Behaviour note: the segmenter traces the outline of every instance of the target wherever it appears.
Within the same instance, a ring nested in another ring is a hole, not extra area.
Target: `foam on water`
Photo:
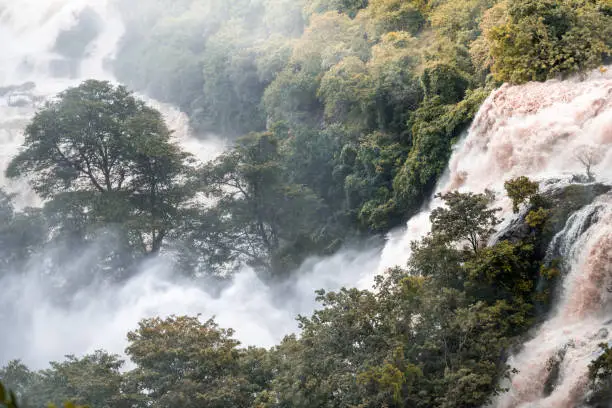
[[[494,191],[499,198],[495,205],[503,208],[507,224],[513,219],[510,201],[502,196],[504,180],[523,175],[542,182],[544,188],[558,188],[566,184],[573,174],[585,174],[585,168],[577,156],[578,151],[597,151],[593,169],[599,182],[612,182],[612,73],[596,70],[583,80],[552,81],[515,86],[505,85],[491,94],[480,109],[464,141],[451,158],[447,179],[441,183],[436,192],[455,190],[481,192],[487,189]],[[588,364],[597,356],[599,343],[608,339],[610,312],[610,287],[612,275],[612,197],[607,195],[570,217],[564,230],[550,243],[566,258],[567,270],[558,304],[552,316],[509,363],[520,372],[513,379],[510,392],[500,397],[493,405],[504,408],[517,407],[566,408],[574,407],[584,395],[587,383]],[[409,255],[410,242],[424,236],[430,229],[429,212],[441,203],[433,199],[425,210],[409,221],[406,229],[391,235],[379,265],[379,271],[396,264],[403,264]],[[549,379],[549,363],[563,353],[558,379]],[[545,391],[547,380],[555,383],[554,391],[548,396]],[[559,179],[550,186],[549,179]]]
[[[263,285],[249,269],[239,274],[234,282],[215,296],[208,293],[204,284],[179,279],[172,275],[169,266],[160,262],[143,265],[141,273],[120,287],[92,286],[75,293],[68,307],[58,307],[49,297],[45,282],[35,261],[24,275],[2,278],[1,287],[12,288],[19,299],[20,333],[10,353],[0,358],[25,357],[26,362],[38,367],[67,353],[81,354],[102,347],[120,353],[124,346],[124,335],[140,318],[175,313],[203,313],[205,318],[217,313],[221,325],[235,327],[238,338],[249,344],[271,345],[296,327],[293,317],[296,313],[308,313],[314,307],[313,290],[322,287],[331,289],[346,285],[370,286],[374,274],[394,265],[404,265],[409,255],[409,243],[430,231],[429,213],[439,202],[433,200],[402,229],[390,234],[384,251],[343,251],[332,257],[310,260],[301,268],[300,277],[289,286],[291,295],[279,302],[281,291]],[[588,78],[500,87],[487,98],[463,141],[453,153],[447,173],[436,190],[442,192],[456,189],[478,192],[488,189],[496,191],[507,220],[511,218],[510,203],[503,196],[503,181],[522,174],[543,182],[551,178],[566,179],[573,174],[585,172],[576,155],[579,150],[587,148],[598,152],[598,161],[593,170],[599,181],[612,182],[612,71],[594,71]],[[609,339],[605,328],[609,323],[612,252],[612,199],[607,194],[572,216],[564,229],[550,244],[566,257],[567,268],[559,301],[551,317],[509,362],[520,371],[509,384],[511,389],[493,404],[500,407],[574,407],[584,395],[588,363],[598,355],[597,343]],[[0,87],[15,86],[32,81],[36,86],[0,96],[0,168],[4,168],[23,140],[22,130],[41,102],[58,92],[87,78],[114,80],[104,62],[112,56],[123,31],[121,20],[106,0],[0,0],[0,37],[5,47],[0,55]],[[104,24],[74,73],[66,77],[55,75],[52,68],[61,57],[53,50],[58,34],[78,23],[78,14],[88,7],[95,11]],[[162,111],[182,144],[203,159],[214,157],[224,148],[220,143],[206,144],[191,136],[186,117],[170,106],[149,101]],[[20,205],[37,204],[36,200],[23,183],[9,184],[0,174],[0,184],[20,193]],[[550,358],[559,360],[559,375],[551,394],[545,393]],[[14,103],[11,97],[25,99],[25,103]]]

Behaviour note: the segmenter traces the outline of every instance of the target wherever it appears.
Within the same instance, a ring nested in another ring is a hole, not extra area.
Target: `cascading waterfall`
[[[539,330],[535,337],[524,345],[523,351],[510,359],[509,364],[520,371],[512,380],[510,392],[499,399],[497,406],[504,408],[524,406],[569,408],[574,407],[585,394],[588,381],[588,365],[599,353],[598,343],[610,341],[609,333],[612,323],[610,316],[612,273],[612,195],[607,194],[571,216],[564,229],[552,241],[550,250],[556,250],[565,259],[567,274],[564,279],[560,300],[553,315]],[[554,378],[550,375],[552,363],[558,365]]]
[[[37,367],[68,352],[85,353],[102,346],[115,353],[123,350],[123,335],[142,317],[160,314],[201,312],[208,316],[217,312],[220,323],[237,329],[238,337],[251,344],[270,345],[296,326],[292,316],[297,312],[306,313],[314,307],[312,290],[322,287],[332,289],[344,285],[370,286],[373,274],[390,266],[406,264],[410,243],[429,231],[429,211],[440,203],[433,199],[424,210],[410,221],[406,229],[392,233],[382,254],[376,250],[358,252],[344,251],[330,258],[309,260],[301,269],[293,288],[300,296],[292,297],[292,308],[278,309],[279,294],[261,284],[251,270],[242,272],[231,287],[214,299],[192,282],[179,282],[163,270],[165,265],[143,266],[144,272],[120,288],[88,288],[74,295],[73,308],[60,310],[46,299],[45,290],[36,283],[36,267],[15,282],[1,281],[2,286],[15,288],[26,318],[22,336],[35,339],[13,352]],[[598,153],[592,169],[599,182],[610,183],[612,178],[612,72],[594,71],[587,78],[512,86],[505,85],[492,93],[482,106],[462,144],[455,149],[447,173],[436,191],[458,190],[479,192],[487,188],[497,192],[508,223],[511,219],[510,204],[503,196],[503,181],[522,174],[543,182],[552,179],[568,180],[574,174],[584,173],[584,168],[575,152],[589,148]],[[565,256],[567,268],[557,306],[550,318],[509,362],[520,371],[509,385],[511,389],[493,404],[499,407],[573,407],[584,395],[587,365],[598,354],[597,343],[609,339],[607,328],[609,316],[612,255],[612,197],[605,195],[573,215],[551,244],[551,249]],[[106,60],[112,56],[123,31],[121,20],[106,0],[0,0],[0,38],[4,45],[0,60],[0,169],[4,168],[22,141],[22,130],[38,105],[48,97],[87,78],[114,80],[106,68]],[[190,138],[186,117],[171,107],[149,101],[162,111],[184,146],[205,160],[221,150]],[[78,28],[94,34],[81,50],[66,50],[58,45],[58,37]],[[24,184],[9,185],[0,173],[0,185],[20,192],[20,205],[36,203],[34,195],[28,192]],[[555,378],[550,378],[548,368],[551,361],[557,361],[558,367]],[[76,334],[68,328],[76,324],[81,330]]]
[[[585,168],[577,154],[586,151],[594,152],[591,158],[598,181],[609,184],[612,178],[612,76],[607,70],[597,70],[586,78],[513,86],[505,85],[491,94],[482,106],[461,146],[451,157],[447,179],[438,187],[437,192],[454,190],[480,192],[489,189],[497,193],[498,199],[495,205],[504,208],[505,227],[513,220],[509,199],[503,197],[503,181],[523,175],[557,188],[569,184],[575,174],[585,174]],[[516,407],[567,408],[576,406],[585,395],[587,383],[588,365],[598,354],[598,344],[610,340],[609,332],[612,314],[610,310],[612,277],[612,195],[607,194],[570,217],[564,230],[553,239],[550,251],[560,254],[566,261],[566,273],[557,305],[551,317],[509,362],[519,372],[513,379],[509,391],[494,402],[493,407],[506,408]],[[379,271],[396,264],[403,264],[409,253],[409,244],[430,230],[429,210],[440,204],[435,198],[429,203],[428,208],[409,221],[403,234],[393,233],[383,253]],[[558,366],[553,379],[549,368],[556,360]]]
[[[520,86],[505,85],[492,93],[482,105],[465,139],[451,158],[446,175],[435,193],[453,190],[480,192],[489,189],[497,193],[500,198],[496,205],[502,207],[507,215],[512,205],[504,196],[503,184],[506,180],[523,175],[539,181],[556,178],[567,178],[574,174],[584,173],[584,168],[575,152],[586,148],[596,150],[600,156],[599,164],[595,169],[599,181],[610,182],[612,178],[610,167],[612,160],[612,72],[596,70],[583,80],[549,81],[545,83],[531,83]],[[383,253],[379,270],[398,264],[403,264],[409,252],[410,242],[424,235],[430,230],[429,217],[430,210],[441,203],[433,199],[425,210],[411,219],[405,231],[393,234]]]

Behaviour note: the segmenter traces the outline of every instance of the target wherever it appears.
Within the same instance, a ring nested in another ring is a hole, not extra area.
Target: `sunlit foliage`
[[[534,80],[540,81],[583,71],[601,66],[604,56],[611,53],[612,16],[605,1],[590,0],[586,1],[522,0],[508,0],[507,5],[507,16],[504,23],[490,30],[487,36],[491,44],[490,52],[494,62],[492,68],[497,79],[518,83]]]
[[[555,279],[554,266],[545,264],[534,249],[537,236],[527,235],[515,242],[502,240],[488,247],[484,244],[497,223],[496,210],[488,207],[490,197],[485,194],[453,192],[442,196],[445,206],[431,215],[432,233],[412,245],[413,255],[405,268],[392,268],[376,278],[375,290],[342,289],[336,292],[317,291],[321,308],[310,316],[298,316],[300,334],[288,336],[272,349],[244,348],[233,337],[233,330],[220,328],[215,321],[185,316],[144,319],[128,336],[127,355],[134,366],[124,372],[119,371],[123,363],[118,357],[100,351],[80,358],[68,356],[64,362],[53,362],[47,370],[31,371],[17,360],[0,369],[0,379],[16,391],[11,400],[23,401],[22,407],[39,407],[48,402],[74,401],[94,408],[119,407],[233,407],[256,408],[369,407],[439,407],[456,408],[485,405],[502,390],[500,381],[513,373],[505,361],[508,352],[532,325],[536,317],[534,305],[542,297],[537,287],[543,279]],[[222,178],[246,195],[254,193],[247,180],[273,168],[268,158],[275,153],[265,135],[259,135],[259,149],[246,145],[253,157],[262,155],[267,159],[257,164],[242,163],[243,178]],[[600,389],[609,381],[609,351],[606,345],[603,355],[591,365],[591,376]],[[471,246],[460,248],[467,241],[473,241]]]

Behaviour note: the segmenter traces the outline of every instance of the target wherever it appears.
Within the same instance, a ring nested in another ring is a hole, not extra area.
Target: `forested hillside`
[[[159,99],[175,103],[188,113],[195,129],[232,138],[263,131],[238,144],[251,146],[254,140],[264,138],[275,146],[275,163],[284,169],[278,187],[301,190],[317,201],[320,209],[304,229],[278,224],[279,231],[296,230],[300,243],[290,237],[269,253],[274,258],[288,259],[282,263],[295,265],[301,259],[300,252],[325,252],[335,249],[345,237],[360,233],[382,232],[399,225],[416,212],[430,194],[446,166],[453,144],[465,129],[492,88],[506,81],[516,83],[560,77],[600,66],[611,45],[611,4],[606,1],[516,1],[472,0],[466,1],[344,0],[182,1],[169,8],[162,1],[123,5],[130,23],[114,66],[120,80]],[[245,150],[241,147],[216,163],[216,169],[227,169],[227,158]]]
[[[413,246],[413,255],[406,268],[393,268],[377,279],[375,291],[346,289],[336,292],[317,292],[322,308],[309,317],[299,316],[301,334],[286,337],[279,345],[269,350],[254,347],[244,348],[233,337],[233,330],[221,328],[212,320],[178,316],[145,319],[129,334],[126,352],[130,365],[120,356],[101,351],[80,357],[70,356],[42,371],[32,371],[19,361],[12,361],[0,370],[0,379],[13,389],[21,407],[39,407],[68,400],[94,407],[292,407],[479,407],[504,391],[503,380],[514,372],[505,359],[520,345],[522,335],[545,315],[561,271],[557,268],[561,260],[543,261],[543,251],[568,214],[609,189],[603,186],[573,186],[554,196],[539,194],[537,184],[522,176],[505,184],[517,211],[526,209],[512,233],[490,246],[482,244],[500,222],[498,209],[489,207],[492,198],[489,194],[449,193],[441,197],[446,204],[432,212],[433,231]],[[605,401],[609,391],[610,351],[606,345],[605,352],[592,365],[592,402]],[[551,374],[549,387],[554,387],[555,375]],[[555,362],[551,360],[549,371],[554,372]]]
[[[405,223],[431,197],[456,144],[491,91],[502,84],[565,78],[605,66],[612,53],[612,0],[134,0],[118,3],[127,27],[112,66],[123,87],[94,79],[68,89],[40,109],[25,129],[25,141],[5,173],[10,179],[26,179],[45,203],[39,208],[16,209],[11,195],[0,190],[0,267],[15,274],[25,269],[34,255],[53,248],[44,261],[46,275],[66,268],[74,250],[95,243],[91,264],[77,265],[79,278],[62,283],[57,299],[96,277],[121,282],[134,274],[142,263],[163,255],[171,259],[182,276],[228,278],[244,265],[253,268],[268,283],[288,279],[309,256],[332,254],[348,242],[375,237]],[[437,196],[443,205],[431,211],[431,232],[413,244],[411,260],[378,276],[374,290],[345,289],[335,292],[317,291],[321,309],[310,316],[298,316],[300,331],[270,349],[240,346],[231,328],[220,327],[214,319],[180,316],[144,319],[129,334],[125,358],[102,350],[52,363],[48,369],[32,370],[17,359],[0,369],[0,381],[14,391],[15,397],[0,394],[0,405],[36,408],[68,401],[93,408],[140,407],[274,408],[481,407],[505,391],[513,370],[506,359],[519,349],[525,335],[552,310],[564,262],[545,251],[571,215],[611,189],[596,182],[590,167],[599,160],[593,151],[585,162],[587,176],[558,191],[544,193],[536,182],[524,176],[506,180],[506,195],[514,204],[515,221],[508,230],[498,232],[501,216],[490,191],[448,192]],[[177,143],[160,113],[139,100],[129,88],[177,106],[188,114],[193,130],[203,138],[215,134],[232,141],[232,147],[212,162],[202,163]],[[590,370],[589,401],[596,407],[609,399],[612,352],[604,343]],[[547,390],[554,389],[557,377],[551,373]],[[548,374],[559,369],[551,359]],[[11,337],[10,326],[1,335]]]

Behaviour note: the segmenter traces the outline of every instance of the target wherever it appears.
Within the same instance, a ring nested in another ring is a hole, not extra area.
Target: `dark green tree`
[[[50,368],[35,372],[31,371],[19,361],[12,361],[0,370],[0,379],[15,392],[19,405],[23,408],[32,408],[45,407],[51,404],[61,405],[68,401],[88,406],[92,408],[120,408],[130,406],[131,402],[122,394],[123,380],[120,370],[124,362],[117,356],[109,354],[103,351],[98,351],[80,358],[70,355],[62,362],[50,362]]]
[[[104,82],[90,80],[75,88],[68,89],[38,112],[26,129],[26,137],[21,151],[11,162],[7,171],[8,177],[27,177],[35,191],[46,201],[46,209],[53,213],[72,214],[67,218],[82,220],[75,227],[79,229],[83,239],[90,231],[101,226],[115,225],[124,231],[125,241],[133,248],[144,253],[158,253],[164,240],[177,224],[183,203],[195,193],[186,187],[190,173],[190,156],[171,141],[171,134],[158,111],[148,107],[123,87]]]
[[[476,254],[494,230],[494,227],[501,221],[496,215],[500,208],[489,208],[492,201],[490,195],[468,193],[450,192],[436,195],[444,201],[444,206],[433,210],[430,217],[432,224],[432,235],[441,237],[447,242],[468,242],[472,251]]]
[[[303,185],[290,183],[280,158],[277,139],[270,132],[248,136],[238,141],[236,147],[205,166],[202,172],[202,184],[214,203],[199,219],[194,221],[192,237],[210,263],[219,266],[234,266],[245,263],[265,273],[280,273],[298,265],[303,255],[316,247],[320,225],[319,218],[324,216],[324,208],[319,197]]]
[[[60,405],[67,401],[96,408],[117,408],[125,406],[121,394],[122,388],[122,376],[119,370],[124,362],[116,355],[112,355],[100,350],[80,358],[70,355],[62,362],[51,362],[51,367],[38,373],[38,378],[29,391],[28,396],[33,406],[43,406],[53,403]]]
[[[258,389],[248,379],[256,378],[255,365],[240,360],[244,352],[238,349],[239,342],[232,338],[233,331],[221,329],[211,320],[202,323],[195,317],[177,317],[173,316],[166,319],[154,318],[141,321],[138,329],[128,334],[129,345],[126,351],[133,362],[137,364],[137,368],[127,374],[127,381],[134,384],[143,397],[137,406],[158,408],[179,406],[187,408],[206,406],[212,408],[239,407],[249,407]],[[241,368],[250,369],[251,377],[240,373]],[[249,358],[256,360],[261,357],[250,353]]]

